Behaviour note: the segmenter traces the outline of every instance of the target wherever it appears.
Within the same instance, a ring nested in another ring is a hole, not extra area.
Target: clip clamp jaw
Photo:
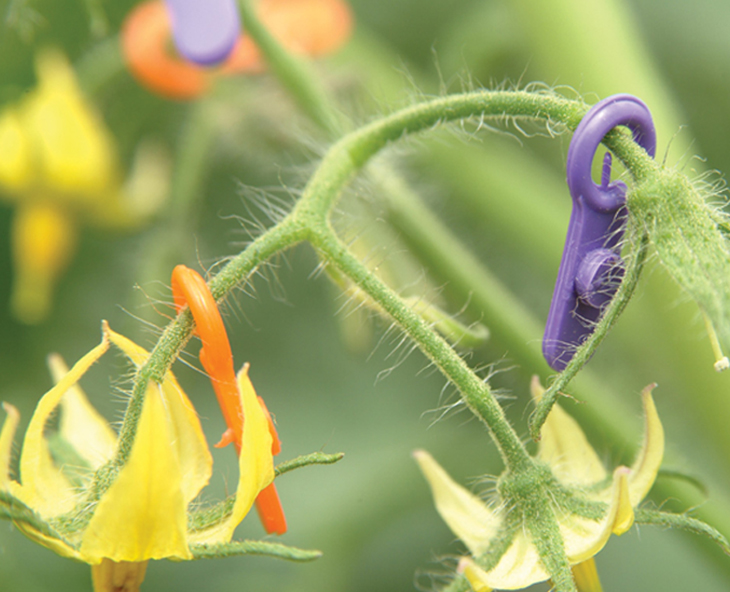
[[[590,172],[593,158],[604,136],[617,125],[625,125],[631,130],[635,141],[653,157],[655,153],[656,137],[650,112],[644,103],[632,95],[613,95],[594,105],[580,123],[574,134],[567,156],[567,180],[573,203],[566,241],[543,338],[543,353],[549,365],[556,371],[562,371],[573,357],[575,351],[591,333],[605,306],[613,297],[623,277],[623,269],[620,250],[626,223],[626,185],[620,181],[610,182],[612,154],[605,154],[600,187],[593,182]]]

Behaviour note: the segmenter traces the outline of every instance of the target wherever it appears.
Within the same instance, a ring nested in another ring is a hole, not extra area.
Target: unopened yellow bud
[[[63,211],[53,206],[41,203],[37,203],[18,208],[13,224],[12,237],[15,275],[11,302],[11,306],[16,317],[23,322],[31,324],[42,321],[49,311],[52,294],[57,278],[66,267],[75,248],[76,240],[76,230],[74,224]]]

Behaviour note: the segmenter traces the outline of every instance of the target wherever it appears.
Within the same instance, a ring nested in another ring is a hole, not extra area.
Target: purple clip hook
[[[650,112],[644,103],[631,95],[621,94],[606,98],[593,106],[580,123],[574,134],[567,156],[567,180],[573,201],[573,206],[564,250],[548,315],[543,343],[543,353],[549,365],[556,371],[562,371],[572,358],[576,349],[591,333],[605,306],[616,292],[623,276],[620,248],[626,222],[626,185],[620,181],[610,182],[612,158],[610,152],[605,154],[600,187],[593,182],[591,172],[593,158],[604,136],[617,125],[625,125],[631,130],[635,141],[654,157],[656,145],[656,135]]]
[[[182,56],[191,61],[201,65],[212,65],[222,62],[232,52],[240,32],[240,18],[235,0],[165,0],[171,18],[172,32],[176,47]]]

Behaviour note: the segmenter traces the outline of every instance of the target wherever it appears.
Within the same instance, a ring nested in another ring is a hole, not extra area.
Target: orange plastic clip
[[[202,345],[199,355],[200,361],[210,378],[226,423],[228,428],[216,446],[222,447],[233,442],[238,455],[241,448],[241,438],[244,426],[244,418],[234,370],[232,353],[224,324],[216,303],[204,279],[195,271],[183,265],[179,265],[174,268],[172,276],[172,288],[175,305],[178,312],[187,304],[193,316]],[[275,487],[272,483],[260,492],[256,500],[256,507],[265,530],[269,533],[284,534],[287,528],[285,516]],[[260,403],[269,422],[269,430],[272,436],[272,454],[276,455],[280,450],[280,441],[269,412],[262,399],[258,397]]]

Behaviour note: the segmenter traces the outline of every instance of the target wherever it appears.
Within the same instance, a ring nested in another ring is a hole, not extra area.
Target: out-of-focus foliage
[[[410,454],[415,447],[429,449],[461,484],[501,471],[481,424],[448,410],[455,397],[423,357],[374,316],[353,311],[329,279],[312,273],[318,263],[308,247],[293,250],[261,270],[252,285],[229,300],[228,324],[237,365],[249,360],[252,378],[277,419],[284,459],[313,450],[347,453],[337,466],[287,475],[276,481],[291,526],[284,543],[323,550],[325,557],[309,565],[285,564],[268,559],[244,558],[188,563],[156,562],[149,567],[146,590],[384,592],[433,587],[462,548],[439,518]],[[206,161],[196,177],[186,168],[174,170],[173,191],[193,193],[189,202],[174,205],[144,232],[116,237],[88,229],[80,237],[78,255],[58,285],[52,318],[36,328],[18,324],[9,314],[11,263],[9,239],[12,210],[0,207],[0,397],[18,407],[26,419],[50,384],[44,357],[53,350],[75,360],[98,341],[101,318],[148,347],[173,313],[168,274],[176,262],[206,268],[237,251],[255,229],[292,203],[326,141],[301,115],[269,75],[245,78],[222,85],[215,97],[200,103],[172,103],[147,93],[124,71],[109,77],[88,60],[120,27],[133,2],[91,0],[0,0],[0,107],[15,103],[34,86],[33,60],[46,45],[61,48],[76,66],[115,138],[127,170],[142,137],[152,137],[169,150],[177,167],[185,159]],[[568,21],[532,21],[527,0],[352,0],[357,32],[348,47],[315,66],[356,124],[421,96],[467,87],[524,84],[534,80],[573,87],[591,102],[611,92],[642,92],[622,86],[622,68],[608,68],[626,47],[593,47],[603,66],[580,61],[586,39],[573,39]],[[388,154],[439,215],[540,320],[546,317],[571,206],[563,169],[568,140],[438,132]],[[670,449],[682,463],[666,467],[700,480],[707,492],[687,481],[687,495],[708,506],[730,492],[729,375],[717,375],[697,307],[650,261],[636,297],[589,367],[640,421],[639,390],[652,381]],[[730,6],[725,0],[609,1],[581,1],[586,20],[599,5],[618,6],[634,51],[642,51],[641,82],[662,101],[658,159],[673,142],[668,162],[689,171],[730,170],[730,113],[725,107],[730,90]],[[728,590],[730,567],[694,538],[646,527],[612,540],[596,559],[605,590]],[[407,296],[427,293],[466,323],[483,320],[478,309],[439,277],[429,277],[387,224],[367,181],[357,181],[343,203],[337,226],[361,241],[361,254]],[[0,591],[90,591],[88,567],[57,558],[0,521]],[[520,433],[527,433],[529,367],[524,367],[494,331],[489,342],[470,353],[470,365],[496,370],[493,383],[515,398],[504,402]],[[175,372],[201,415],[210,443],[224,431],[207,378],[183,363],[197,364],[192,354],[176,364]],[[112,421],[120,419],[126,383],[110,385],[103,365],[86,376],[86,392],[110,394],[91,401]],[[235,455],[222,449],[211,488],[220,499],[233,488]],[[583,425],[594,447],[619,462],[624,451],[608,449],[604,432]],[[562,36],[562,44],[576,43],[575,63],[567,64],[550,42]],[[263,537],[260,526],[250,519],[239,528],[239,537]],[[359,347],[343,348],[343,332]]]

